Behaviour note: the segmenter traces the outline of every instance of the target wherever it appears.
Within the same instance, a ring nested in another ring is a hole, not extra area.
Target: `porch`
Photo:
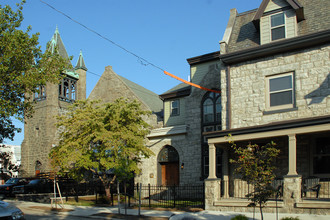
[[[205,188],[206,198],[205,209],[210,210],[233,211],[253,211],[253,207],[249,207],[250,201],[247,200],[246,195],[253,192],[253,187],[240,179],[235,173],[233,165],[229,163],[229,159],[233,157],[233,152],[228,143],[229,139],[227,135],[231,134],[230,140],[238,144],[245,144],[250,141],[254,143],[266,143],[270,141],[275,141],[278,145],[282,153],[276,163],[280,170],[276,173],[277,178],[274,182],[274,187],[277,191],[264,208],[264,212],[274,212],[274,208],[279,212],[323,214],[330,214],[330,175],[328,163],[330,156],[330,117],[324,117],[323,118],[294,121],[283,123],[274,123],[270,125],[258,126],[251,128],[235,129],[204,134],[208,136],[209,152],[209,177],[205,181]],[[222,174],[221,178],[216,177],[216,148],[222,148]],[[322,139],[322,143],[317,141]]]

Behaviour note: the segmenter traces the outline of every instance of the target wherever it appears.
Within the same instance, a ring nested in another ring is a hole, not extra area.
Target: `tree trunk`
[[[110,202],[111,193],[110,192],[110,185],[109,185],[105,186],[105,188],[106,198],[109,199]]]
[[[259,205],[261,217],[261,220],[263,220],[263,215],[261,202]]]

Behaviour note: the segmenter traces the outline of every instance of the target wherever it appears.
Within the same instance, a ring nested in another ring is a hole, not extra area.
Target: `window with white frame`
[[[283,12],[281,13],[275,14],[270,16],[271,30],[271,40],[273,41],[278,40],[286,37],[285,28],[285,16]]]
[[[267,108],[273,110],[287,108],[293,108],[294,106],[294,75],[291,71],[290,73],[281,74],[267,77],[266,85],[267,93]]]
[[[172,101],[171,102],[171,116],[178,116],[180,113],[180,104],[179,100],[174,100]]]

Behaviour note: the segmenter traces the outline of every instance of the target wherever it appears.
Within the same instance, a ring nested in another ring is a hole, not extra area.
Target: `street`
[[[82,219],[90,219],[90,217],[76,216],[58,215],[59,214],[50,213],[32,214],[25,213],[26,220],[60,220],[71,219],[75,220]]]

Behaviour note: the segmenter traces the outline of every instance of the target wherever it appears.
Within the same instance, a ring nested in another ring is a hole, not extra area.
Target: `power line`
[[[89,31],[97,35],[107,41],[118,47],[128,53],[134,56],[139,60],[141,64],[146,66],[149,65],[154,67],[162,71],[164,71],[164,69],[156,65],[141,57],[122,46],[113,41],[106,37],[94,30],[90,28],[76,20],[72,18],[68,15],[61,11],[57,9],[51,5],[47,3],[42,0],[39,1],[41,2],[49,7],[54,10],[66,17],[74,22],[78,24]]]
[[[217,93],[220,93],[220,91],[209,89],[187,81],[180,78],[166,71],[162,68],[156,65],[141,57],[122,46],[118,44],[104,36],[92,29],[83,24],[76,20],[72,18],[68,15],[61,11],[57,9],[51,5],[47,3],[42,0],[39,1],[56,11],[74,22],[78,24],[89,31],[97,35],[107,41],[120,48],[121,49],[137,58],[140,62],[141,64],[146,66],[149,65],[154,67],[160,70],[165,74],[170,76],[182,82],[203,90],[209,91]]]
[[[152,93],[153,93],[153,92],[149,90],[147,90],[151,92],[150,93],[148,93],[148,92],[142,90],[135,87],[133,88],[129,87],[133,90],[135,90],[150,96],[154,96],[154,94],[150,94]],[[98,74],[90,71],[88,70],[85,72],[92,74],[101,78],[102,76]],[[103,76],[106,80],[111,80],[111,79],[105,76]],[[123,78],[125,77],[120,76],[117,74],[118,76]],[[131,81],[133,83],[139,86],[139,85]],[[126,80],[128,80],[127,78]]]

